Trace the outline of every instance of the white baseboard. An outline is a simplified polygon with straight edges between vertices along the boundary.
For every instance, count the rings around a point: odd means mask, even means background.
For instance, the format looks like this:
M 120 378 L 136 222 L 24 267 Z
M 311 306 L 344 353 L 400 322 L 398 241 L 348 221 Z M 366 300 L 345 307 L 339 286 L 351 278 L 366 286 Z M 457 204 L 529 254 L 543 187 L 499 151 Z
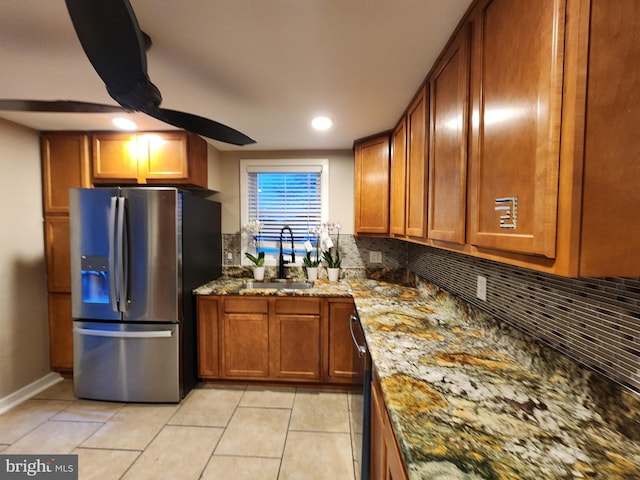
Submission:
M 39 379 L 24 387 L 19 390 L 8 395 L 3 398 L 0 398 L 0 414 L 2 414 L 50 387 L 63 380 L 63 377 L 54 372 L 50 372 Z

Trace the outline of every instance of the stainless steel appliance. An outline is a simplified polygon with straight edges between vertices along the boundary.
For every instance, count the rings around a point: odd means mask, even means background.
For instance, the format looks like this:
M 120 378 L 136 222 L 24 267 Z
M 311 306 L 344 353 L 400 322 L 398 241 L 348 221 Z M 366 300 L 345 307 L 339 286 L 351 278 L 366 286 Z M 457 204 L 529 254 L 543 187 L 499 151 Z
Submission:
M 357 480 L 369 480 L 370 476 L 371 410 L 371 391 L 372 365 L 364 334 L 357 312 L 356 310 L 350 319 L 350 330 L 358 360 L 359 377 L 362 381 L 357 390 L 353 391 L 351 397 L 352 429 L 352 443 L 356 461 L 360 466 L 360 472 L 355 472 Z
M 70 189 L 70 209 L 73 337 L 74 349 L 74 390 L 77 397 L 103 400 L 135 402 L 179 402 L 197 382 L 197 351 L 194 288 L 221 275 L 222 247 L 220 220 L 220 204 L 189 192 L 167 187 L 118 188 Z

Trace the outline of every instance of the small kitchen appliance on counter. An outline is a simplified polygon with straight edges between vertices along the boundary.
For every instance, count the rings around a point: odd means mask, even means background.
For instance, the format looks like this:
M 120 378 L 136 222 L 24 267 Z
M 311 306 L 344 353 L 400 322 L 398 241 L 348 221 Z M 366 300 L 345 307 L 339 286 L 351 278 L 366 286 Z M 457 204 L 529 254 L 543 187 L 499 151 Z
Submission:
M 222 242 L 220 219 L 220 204 L 186 191 L 168 187 L 70 189 L 71 270 L 74 359 L 74 390 L 77 397 L 101 400 L 135 402 L 179 402 L 197 383 L 197 353 L 195 309 L 192 289 L 221 276 Z

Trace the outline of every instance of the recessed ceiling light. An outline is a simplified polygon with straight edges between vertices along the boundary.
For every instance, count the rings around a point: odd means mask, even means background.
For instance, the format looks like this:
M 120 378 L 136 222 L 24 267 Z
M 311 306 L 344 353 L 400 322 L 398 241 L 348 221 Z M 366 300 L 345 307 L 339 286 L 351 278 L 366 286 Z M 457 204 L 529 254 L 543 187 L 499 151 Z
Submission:
M 313 119 L 311 123 L 313 128 L 321 131 L 328 130 L 332 125 L 332 121 L 329 117 L 323 116 L 318 116 Z
M 131 120 L 125 118 L 119 117 L 115 117 L 112 121 L 115 126 L 120 129 L 127 130 L 135 130 L 137 127 L 136 123 Z

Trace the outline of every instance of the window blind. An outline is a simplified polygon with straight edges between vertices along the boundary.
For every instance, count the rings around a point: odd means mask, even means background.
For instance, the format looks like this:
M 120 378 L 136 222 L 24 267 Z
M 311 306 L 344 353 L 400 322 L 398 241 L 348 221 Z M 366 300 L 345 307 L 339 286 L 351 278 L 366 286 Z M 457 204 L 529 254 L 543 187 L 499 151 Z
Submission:
M 277 171 L 247 171 L 248 213 L 249 221 L 258 220 L 262 226 L 261 233 L 258 239 L 260 243 L 261 250 L 268 253 L 279 251 L 280 230 L 285 226 L 290 226 L 296 241 L 296 250 L 303 252 L 302 244 L 306 239 L 315 244 L 315 237 L 309 234 L 309 228 L 319 226 L 321 222 L 321 170 L 314 167 L 313 171 L 287 172 Z M 290 241 L 288 231 L 285 237 L 285 249 L 290 251 Z

